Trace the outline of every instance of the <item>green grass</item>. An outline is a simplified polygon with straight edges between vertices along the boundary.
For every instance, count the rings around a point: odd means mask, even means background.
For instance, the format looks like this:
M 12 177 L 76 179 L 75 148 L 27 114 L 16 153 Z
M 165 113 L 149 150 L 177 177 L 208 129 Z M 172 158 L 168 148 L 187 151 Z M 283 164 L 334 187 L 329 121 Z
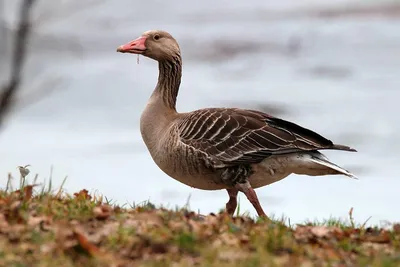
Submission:
M 324 221 L 307 222 L 301 225 L 291 225 L 288 218 L 272 218 L 272 223 L 250 217 L 238 208 L 236 215 L 233 219 L 223 212 L 216 214 L 203 215 L 190 211 L 190 197 L 183 208 L 168 209 L 156 206 L 149 201 L 118 206 L 115 202 L 102 196 L 90 194 L 85 190 L 69 195 L 63 192 L 62 188 L 54 189 L 50 178 L 47 184 L 38 186 L 31 186 L 37 183 L 37 176 L 31 184 L 21 176 L 18 190 L 13 189 L 10 181 L 0 193 L 0 266 L 178 266 L 298 266 L 302 264 L 313 266 L 400 266 L 400 225 L 395 225 L 389 229 L 382 229 L 378 227 L 366 227 L 366 222 L 355 223 L 351 209 L 348 221 L 331 218 Z

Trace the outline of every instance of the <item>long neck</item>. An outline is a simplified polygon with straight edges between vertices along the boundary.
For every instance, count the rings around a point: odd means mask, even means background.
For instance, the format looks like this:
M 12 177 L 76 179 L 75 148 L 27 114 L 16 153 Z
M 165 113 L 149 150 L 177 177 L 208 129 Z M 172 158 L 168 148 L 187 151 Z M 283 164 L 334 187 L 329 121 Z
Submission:
M 176 100 L 178 93 L 181 81 L 182 71 L 182 63 L 180 55 L 175 55 L 169 60 L 165 60 L 159 61 L 159 76 L 157 85 L 154 92 L 158 94 L 161 98 L 166 107 L 175 111 L 176 111 Z

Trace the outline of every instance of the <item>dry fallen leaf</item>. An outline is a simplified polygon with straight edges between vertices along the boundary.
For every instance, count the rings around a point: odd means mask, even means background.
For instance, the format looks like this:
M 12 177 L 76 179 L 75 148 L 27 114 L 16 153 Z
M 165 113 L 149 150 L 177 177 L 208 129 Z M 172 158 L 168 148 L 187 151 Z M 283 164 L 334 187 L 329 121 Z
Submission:
M 102 206 L 98 206 L 94 207 L 93 212 L 95 216 L 96 219 L 100 220 L 104 220 L 110 217 L 112 212 L 112 208 L 108 205 L 100 205 Z
M 325 251 L 325 255 L 328 260 L 329 258 L 329 261 L 336 261 L 340 259 L 340 258 L 337 252 L 332 248 L 326 248 Z
M 118 229 L 120 225 L 118 222 L 111 222 L 104 224 L 101 228 L 97 230 L 92 234 L 89 237 L 88 235 L 88 240 L 93 243 L 95 244 L 99 244 L 102 240 L 108 236 L 110 236 L 118 231 Z
M 299 241 L 306 242 L 311 239 L 314 238 L 322 239 L 335 238 L 336 240 L 340 240 L 345 236 L 340 228 L 336 227 L 318 226 L 300 226 L 295 229 L 294 235 L 295 239 Z
M 9 226 L 9 224 L 6 219 L 4 215 L 5 214 L 0 213 L 0 232 L 3 232 L 1 231 Z
M 397 223 L 393 225 L 393 232 L 396 234 L 400 234 L 400 223 Z
M 49 221 L 49 218 L 45 216 L 31 216 L 29 217 L 27 222 L 29 226 L 34 227 L 41 224 L 42 222 Z
M 240 243 L 240 240 L 234 235 L 230 233 L 225 232 L 220 235 L 218 239 L 217 239 L 213 242 L 213 246 L 216 247 L 216 248 L 221 246 L 222 245 L 226 245 L 234 247 L 238 247 Z
M 188 224 L 187 224 L 182 220 L 171 220 L 168 224 L 168 228 L 172 230 L 174 232 L 180 232 L 189 231 L 189 229 Z
M 74 196 L 77 198 L 90 200 L 92 197 L 88 194 L 88 190 L 84 189 L 80 190 L 78 193 L 74 193 Z
M 33 187 L 36 185 L 27 185 L 29 186 L 25 186 L 24 189 L 24 195 L 23 199 L 26 201 L 32 198 L 33 191 Z
M 294 234 L 295 239 L 302 242 L 307 242 L 312 236 L 312 235 L 309 231 L 309 227 L 307 226 L 298 226 L 295 231 Z
M 315 237 L 320 238 L 327 238 L 332 235 L 332 233 L 336 232 L 340 232 L 340 229 L 339 229 L 335 227 L 317 226 L 313 226 L 315 227 L 311 227 L 310 231 Z
M 188 220 L 188 225 L 190 226 L 190 230 L 197 235 L 199 235 L 203 228 L 203 224 L 197 221 L 192 220 Z
M 23 187 L 23 191 L 22 189 L 23 194 L 21 194 L 21 190 L 17 190 L 12 193 L 14 194 L 20 198 L 22 200 L 27 201 L 31 199 L 33 194 L 33 188 L 39 184 L 34 184 L 32 185 L 27 185 Z
M 57 243 L 55 242 L 48 242 L 50 243 L 45 243 L 40 246 L 40 252 L 44 253 L 45 254 L 50 253 L 56 249 L 57 247 Z
M 366 234 L 363 239 L 366 241 L 372 242 L 375 243 L 390 243 L 391 241 L 391 237 L 388 231 L 384 230 L 382 230 L 382 231 L 378 233 Z
M 278 256 L 274 257 L 273 261 L 275 266 L 292 266 L 294 265 L 290 265 L 290 256 L 288 255 L 280 255 L 282 256 Z
M 249 236 L 245 235 L 242 235 L 240 239 L 240 243 L 243 245 L 245 245 L 249 244 L 250 240 Z
M 7 230 L 8 240 L 11 242 L 15 242 L 19 241 L 25 230 L 25 226 L 21 224 L 14 224 L 16 225 L 11 225 Z
M 234 249 L 236 250 L 231 249 L 233 250 L 228 250 L 220 251 L 218 254 L 218 258 L 223 261 L 232 262 L 234 262 L 245 259 L 245 258 L 249 257 L 249 254 L 244 252 L 245 251 L 238 250 Z
M 92 256 L 94 256 L 98 254 L 99 252 L 99 248 L 98 248 L 90 242 L 88 240 L 83 234 L 76 230 L 74 232 L 74 236 L 77 240 L 79 245 L 87 252 Z
M 363 249 L 367 250 L 368 254 L 371 255 L 377 252 L 378 251 L 383 252 L 388 255 L 393 255 L 395 254 L 395 250 L 387 244 L 378 243 L 366 242 L 364 243 L 362 243 L 361 246 Z

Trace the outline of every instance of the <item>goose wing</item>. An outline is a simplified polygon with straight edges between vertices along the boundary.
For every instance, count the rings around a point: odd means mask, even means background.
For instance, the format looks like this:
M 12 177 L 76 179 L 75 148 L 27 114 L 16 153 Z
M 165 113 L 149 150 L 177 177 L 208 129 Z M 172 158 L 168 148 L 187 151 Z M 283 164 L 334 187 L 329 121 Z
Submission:
M 310 151 L 322 149 L 333 149 L 351 151 L 356 151 L 349 147 L 335 144 L 331 141 L 316 133 L 291 122 L 280 119 L 258 111 L 241 109 L 227 108 L 214 108 L 212 109 L 201 109 L 185 114 L 178 123 L 178 129 L 180 142 L 203 155 L 206 159 L 208 164 L 215 168 L 221 168 L 234 165 L 257 163 L 272 155 L 304 151 Z

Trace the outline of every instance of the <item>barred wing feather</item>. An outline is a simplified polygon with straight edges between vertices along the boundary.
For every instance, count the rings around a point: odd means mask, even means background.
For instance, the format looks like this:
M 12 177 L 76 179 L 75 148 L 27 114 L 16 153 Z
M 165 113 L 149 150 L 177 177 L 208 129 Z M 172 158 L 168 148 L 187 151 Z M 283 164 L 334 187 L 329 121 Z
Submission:
M 215 168 L 220 168 L 240 164 L 244 164 L 257 163 L 272 155 L 304 151 L 310 151 L 322 149 L 335 149 L 339 150 L 356 151 L 350 147 L 333 144 L 331 141 L 312 131 L 295 124 L 269 115 L 258 111 L 229 108 L 212 108 L 210 109 L 201 109 L 186 114 L 180 121 L 178 125 L 178 129 L 181 142 L 204 155 L 209 164 Z

